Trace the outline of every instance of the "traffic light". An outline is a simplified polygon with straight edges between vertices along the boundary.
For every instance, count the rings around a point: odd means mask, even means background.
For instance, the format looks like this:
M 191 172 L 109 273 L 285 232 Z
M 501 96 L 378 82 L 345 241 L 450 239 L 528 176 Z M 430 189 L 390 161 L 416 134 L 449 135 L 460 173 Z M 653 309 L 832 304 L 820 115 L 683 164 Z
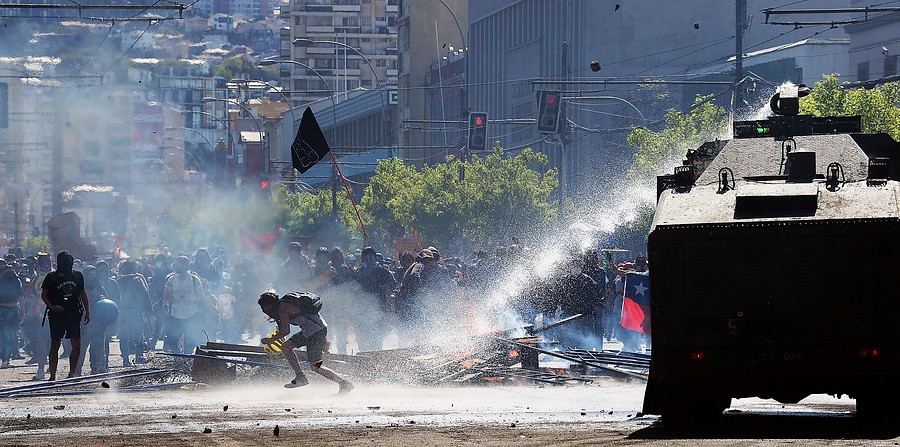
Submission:
M 260 185 L 260 190 L 268 190 L 270 187 L 270 183 L 268 178 L 264 177 L 263 176 L 260 180 L 259 187 Z
M 9 123 L 8 118 L 8 83 L 0 83 L 0 128 L 7 128 Z
M 539 114 L 537 124 L 537 130 L 542 133 L 558 133 L 560 129 L 560 123 L 562 96 L 560 91 L 540 91 L 539 98 Z
M 467 144 L 468 152 L 479 151 L 486 151 L 486 145 L 487 113 L 481 112 L 473 112 L 469 114 L 468 129 L 468 137 Z

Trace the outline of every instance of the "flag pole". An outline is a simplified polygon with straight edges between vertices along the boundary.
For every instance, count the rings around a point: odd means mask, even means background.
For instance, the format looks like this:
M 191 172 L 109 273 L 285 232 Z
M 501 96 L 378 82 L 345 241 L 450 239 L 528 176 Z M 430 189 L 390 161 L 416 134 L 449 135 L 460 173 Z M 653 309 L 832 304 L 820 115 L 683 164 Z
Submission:
M 364 237 L 364 246 L 369 246 L 370 244 L 369 238 L 364 224 L 348 184 L 342 173 L 334 155 L 333 151 L 329 150 L 333 164 L 344 186 L 349 199 L 353 207 L 361 227 Z

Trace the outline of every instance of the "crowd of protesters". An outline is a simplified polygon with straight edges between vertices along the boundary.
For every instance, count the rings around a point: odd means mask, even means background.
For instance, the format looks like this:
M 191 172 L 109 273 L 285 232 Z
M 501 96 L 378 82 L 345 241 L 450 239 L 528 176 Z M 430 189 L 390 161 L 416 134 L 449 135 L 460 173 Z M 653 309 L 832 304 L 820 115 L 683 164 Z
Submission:
M 548 274 L 540 275 L 527 269 L 530 251 L 514 239 L 509 245 L 497 248 L 492 254 L 475 250 L 466 257 L 446 257 L 435 247 L 422 248 L 416 253 L 400 253 L 395 260 L 370 247 L 346 253 L 339 248 L 322 247 L 312 250 L 298 242 L 289 243 L 285 257 L 234 254 L 229 257 L 221 248 L 212 253 L 203 247 L 189 254 L 161 253 L 137 259 L 74 259 L 72 269 L 81 275 L 94 322 L 82 328 L 73 375 L 82 374 L 87 356 L 91 374 L 109 372 L 110 338 L 118 337 L 122 366 L 145 363 L 145 352 L 157 349 L 179 353 L 192 353 L 195 347 L 210 339 L 243 344 L 266 336 L 272 325 L 259 317 L 256 302 L 261 292 L 311 291 L 323 297 L 333 351 L 351 353 L 395 346 L 422 343 L 425 330 L 457 331 L 474 320 L 474 303 L 498 287 L 497 280 L 517 269 L 525 271 L 524 286 L 506 301 L 521 322 L 538 325 L 577 314 L 584 316 L 548 334 L 566 345 L 602 349 L 603 341 L 617 338 L 630 350 L 639 350 L 646 339 L 619 326 L 624 275 L 629 271 L 646 271 L 646 260 L 640 256 L 633 262 L 613 263 L 607 252 L 569 250 Z M 0 366 L 9 367 L 11 360 L 25 359 L 36 367 L 35 380 L 45 379 L 51 343 L 45 317 L 47 307 L 41 298 L 42 284 L 56 266 L 48 252 L 28 257 L 9 253 L 0 264 Z M 60 359 L 71 356 L 72 343 L 63 341 Z M 115 303 L 118 317 L 111 316 L 109 302 Z

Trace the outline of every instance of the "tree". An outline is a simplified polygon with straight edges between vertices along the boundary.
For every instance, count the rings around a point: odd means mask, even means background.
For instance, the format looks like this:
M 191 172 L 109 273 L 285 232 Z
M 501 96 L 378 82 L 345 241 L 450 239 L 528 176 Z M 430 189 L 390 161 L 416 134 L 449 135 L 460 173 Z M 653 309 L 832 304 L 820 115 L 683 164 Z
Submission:
M 666 126 L 661 132 L 655 132 L 645 127 L 636 128 L 627 136 L 627 143 L 639 149 L 627 176 L 633 179 L 645 179 L 666 173 L 670 166 L 677 164 L 688 150 L 700 146 L 703 142 L 715 139 L 726 133 L 728 122 L 728 115 L 724 108 L 712 104 L 712 96 L 697 96 L 690 111 L 686 113 L 671 109 L 666 113 L 665 120 Z
M 278 211 L 277 221 L 287 234 L 293 236 L 308 236 L 312 238 L 311 245 L 326 245 L 338 244 L 345 247 L 361 245 L 363 240 L 361 229 L 350 201 L 343 189 L 339 190 L 337 197 L 339 222 L 335 223 L 332 219 L 332 208 L 331 191 L 326 189 L 319 191 L 315 194 L 309 193 L 293 193 L 283 186 L 276 189 L 272 199 Z
M 240 55 L 226 59 L 212 70 L 213 76 L 221 76 L 227 81 L 237 78 L 242 78 L 266 81 L 271 81 L 279 79 L 280 75 L 278 66 L 266 67 L 259 67 L 251 61 L 248 61 L 244 55 Z
M 423 168 L 419 171 L 400 160 L 387 160 L 380 162 L 362 200 L 362 206 L 365 218 L 370 224 L 371 232 L 385 238 L 397 236 L 394 229 L 399 227 L 409 231 L 416 230 L 425 245 L 434 244 L 439 247 L 458 247 L 468 243 L 484 247 L 508 240 L 509 236 L 542 230 L 555 221 L 557 208 L 550 202 L 550 194 L 558 188 L 557 170 L 553 169 L 544 174 L 533 168 L 548 164 L 547 156 L 527 149 L 515 157 L 504 157 L 503 149 L 499 145 L 485 158 L 474 156 L 466 162 L 449 156 L 445 163 Z
M 900 83 L 896 82 L 887 83 L 871 89 L 858 88 L 854 89 L 848 89 L 840 83 L 837 74 L 826 76 L 820 81 L 815 84 L 810 94 L 800 100 L 800 114 L 810 114 L 818 116 L 846 116 L 861 115 L 862 132 L 873 133 L 883 132 L 890 135 L 896 140 L 900 140 L 900 105 L 898 101 L 900 97 Z

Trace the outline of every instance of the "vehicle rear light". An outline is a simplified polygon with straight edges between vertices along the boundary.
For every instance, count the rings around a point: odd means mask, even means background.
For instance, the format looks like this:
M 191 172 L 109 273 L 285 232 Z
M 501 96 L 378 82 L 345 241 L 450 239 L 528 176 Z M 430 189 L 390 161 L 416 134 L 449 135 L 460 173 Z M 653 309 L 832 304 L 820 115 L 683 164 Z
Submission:
M 859 351 L 858 355 L 861 357 L 876 357 L 880 356 L 881 352 L 882 351 L 878 348 L 873 348 L 869 349 L 863 349 Z
M 704 356 L 704 354 L 702 351 L 698 351 L 696 352 L 692 352 L 691 357 L 691 359 L 695 361 L 699 361 L 703 360 Z

